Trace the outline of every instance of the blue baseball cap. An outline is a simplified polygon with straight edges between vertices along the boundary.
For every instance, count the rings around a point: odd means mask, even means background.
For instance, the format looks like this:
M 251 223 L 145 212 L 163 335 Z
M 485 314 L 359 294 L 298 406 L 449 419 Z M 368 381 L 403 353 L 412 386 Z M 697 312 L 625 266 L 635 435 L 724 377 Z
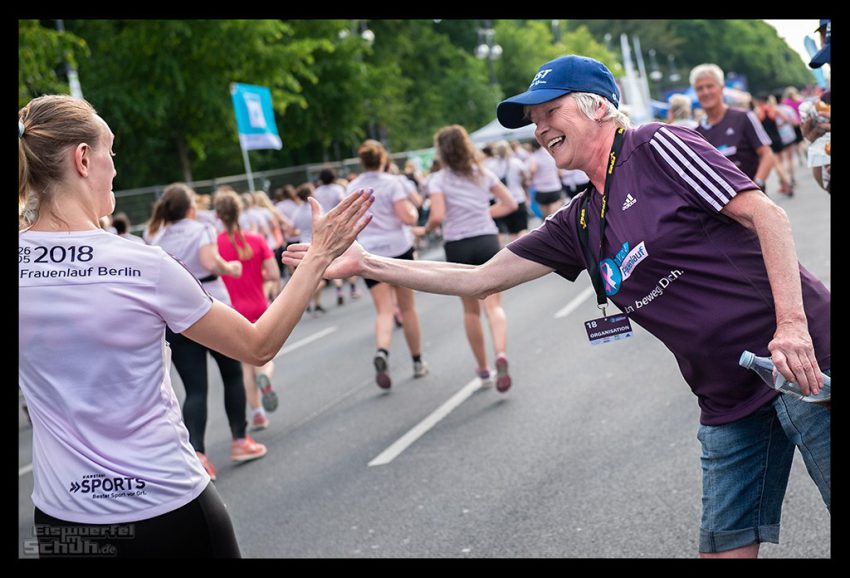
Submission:
M 618 108 L 620 99 L 620 93 L 612 73 L 600 62 L 592 58 L 574 55 L 567 55 L 555 59 L 540 66 L 527 91 L 503 101 L 497 106 L 497 118 L 505 128 L 519 128 L 532 123 L 524 114 L 524 107 L 550 101 L 572 92 L 586 92 L 602 96 Z
M 819 28 L 815 31 L 821 31 L 825 26 L 825 31 L 823 47 L 813 56 L 809 64 L 810 68 L 821 68 L 825 63 L 830 63 L 831 51 L 830 43 L 831 35 L 831 19 L 821 19 Z

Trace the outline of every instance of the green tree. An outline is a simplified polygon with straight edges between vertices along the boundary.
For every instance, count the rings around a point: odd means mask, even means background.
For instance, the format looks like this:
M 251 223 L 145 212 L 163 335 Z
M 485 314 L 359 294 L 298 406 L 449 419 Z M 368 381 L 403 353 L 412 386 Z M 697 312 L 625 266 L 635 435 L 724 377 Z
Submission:
M 70 94 L 64 67 L 66 61 L 73 66 L 77 66 L 77 61 L 88 56 L 88 49 L 83 39 L 69 32 L 59 32 L 46 24 L 42 25 L 38 20 L 20 20 L 19 25 L 19 107 L 22 107 L 34 97 L 45 94 Z
M 563 21 L 559 40 L 556 43 L 550 21 L 536 20 L 498 20 L 495 25 L 496 33 L 495 39 L 503 48 L 503 55 L 497 62 L 497 75 L 505 94 L 510 95 L 525 91 L 539 67 L 544 63 L 557 57 L 569 54 L 578 54 L 595 58 L 606 64 L 616 74 L 622 68 L 613 55 L 606 50 L 605 46 L 596 41 L 586 27 L 569 28 Z
M 443 31 L 445 21 L 437 24 L 430 20 L 380 20 L 368 22 L 375 33 L 374 52 L 368 63 L 383 70 L 370 97 L 374 104 L 370 111 L 378 126 L 375 136 L 383 136 L 394 151 L 431 146 L 433 132 L 446 125 L 458 123 L 472 131 L 491 120 L 494 108 L 503 93 L 490 84 L 486 64 L 451 42 L 448 32 Z M 457 30 L 464 28 L 455 24 Z
M 667 73 L 666 55 L 674 56 L 682 76 L 679 87 L 687 86 L 689 69 L 698 64 L 709 62 L 717 64 L 727 73 L 733 72 L 746 77 L 749 91 L 755 93 L 771 90 L 789 85 L 803 86 L 813 81 L 812 73 L 801 59 L 778 35 L 775 29 L 761 20 L 717 20 L 693 19 L 689 20 L 581 20 L 571 21 L 571 25 L 584 24 L 597 39 L 603 39 L 606 33 L 611 35 L 612 50 L 618 50 L 620 34 L 639 37 L 645 59 L 651 47 L 659 53 L 661 70 Z M 670 88 L 670 83 L 662 83 L 658 88 Z
M 294 39 L 292 26 L 280 21 L 201 20 L 185 21 L 128 21 L 89 20 L 67 22 L 66 26 L 88 40 L 92 56 L 80 64 L 80 74 L 87 96 L 112 125 L 117 137 L 119 151 L 126 155 L 119 178 L 123 188 L 178 179 L 207 178 L 241 171 L 241 158 L 229 89 L 231 81 L 270 86 L 276 111 L 281 115 L 290 107 L 307 105 L 302 93 L 304 83 L 318 81 L 311 67 L 318 52 L 332 50 L 333 46 L 328 39 Z

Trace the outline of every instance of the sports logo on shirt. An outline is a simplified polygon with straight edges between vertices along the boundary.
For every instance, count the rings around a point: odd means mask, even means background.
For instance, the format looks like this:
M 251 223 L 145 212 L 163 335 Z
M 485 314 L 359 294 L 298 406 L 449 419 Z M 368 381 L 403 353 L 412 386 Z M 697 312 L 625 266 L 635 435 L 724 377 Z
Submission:
M 601 275 L 606 295 L 610 297 L 618 293 L 622 279 L 622 275 L 619 268 L 613 260 L 609 258 L 605 258 L 599 265 Z
M 717 150 L 722 154 L 727 157 L 737 154 L 737 147 L 735 146 L 724 145 L 717 146 Z
M 725 132 L 726 137 L 727 136 L 731 136 L 735 134 L 734 128 L 732 127 L 728 127 Z
M 640 242 L 634 249 L 627 253 L 623 259 L 619 263 L 622 280 L 624 281 L 629 278 L 637 265 L 645 259 L 649 255 L 644 242 Z
M 643 241 L 632 249 L 628 241 L 624 243 L 613 259 L 605 259 L 600 262 L 600 272 L 604 285 L 607 296 L 612 296 L 619 292 L 621 284 L 631 276 L 638 264 L 649 256 L 645 243 Z
M 82 476 L 81 482 L 71 481 L 68 491 L 70 493 L 91 494 L 92 499 L 119 498 L 144 495 L 148 493 L 144 489 L 147 484 L 144 479 L 127 477 L 108 477 L 102 474 L 90 474 Z
M 632 206 L 637 202 L 635 198 L 629 193 L 626 198 L 622 206 L 622 211 L 626 210 Z

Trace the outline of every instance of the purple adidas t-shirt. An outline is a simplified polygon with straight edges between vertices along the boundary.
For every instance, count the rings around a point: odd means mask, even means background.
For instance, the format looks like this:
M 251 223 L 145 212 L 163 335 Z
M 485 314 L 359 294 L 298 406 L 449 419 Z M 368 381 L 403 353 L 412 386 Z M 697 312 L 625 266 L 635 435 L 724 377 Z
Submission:
M 759 164 L 758 148 L 765 145 L 771 146 L 771 141 L 758 118 L 753 112 L 734 108 L 728 108 L 724 116 L 717 124 L 709 125 L 705 116 L 696 129 L 707 141 L 713 145 L 750 179 L 754 178 Z
M 737 365 L 741 352 L 748 349 L 759 355 L 769 355 L 767 347 L 775 331 L 775 308 L 757 235 L 719 212 L 737 193 L 757 188 L 735 166 L 695 132 L 679 127 L 652 123 L 626 131 L 609 194 L 604 250 L 600 266 L 609 299 L 634 321 L 661 340 L 675 356 L 683 376 L 698 398 L 703 425 L 720 425 L 745 417 L 779 394 L 764 384 L 756 374 Z M 592 185 L 535 230 L 507 246 L 516 255 L 547 266 L 571 281 L 587 267 L 578 235 L 577 215 L 585 195 L 590 195 L 588 226 L 590 248 L 599 247 L 599 219 L 601 196 Z M 830 294 L 824 285 L 801 266 L 803 300 L 818 362 L 823 369 L 830 367 Z

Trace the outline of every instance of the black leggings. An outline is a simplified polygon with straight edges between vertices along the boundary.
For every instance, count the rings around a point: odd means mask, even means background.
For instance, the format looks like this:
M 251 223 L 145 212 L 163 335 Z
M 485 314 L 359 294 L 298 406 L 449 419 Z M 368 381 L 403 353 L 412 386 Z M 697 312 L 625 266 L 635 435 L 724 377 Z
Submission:
M 183 418 L 190 435 L 190 442 L 196 451 L 205 453 L 204 437 L 207 418 L 207 396 L 208 392 L 207 351 L 211 354 L 217 363 L 223 380 L 225 409 L 233 438 L 244 438 L 247 426 L 246 417 L 246 398 L 242 368 L 240 362 L 203 346 L 166 328 L 166 339 L 170 344 L 172 354 L 171 359 L 184 385 L 186 395 L 183 407 Z
M 40 558 L 68 557 L 161 558 L 241 558 L 232 523 L 225 506 L 214 486 L 211 482 L 196 499 L 176 510 L 146 520 L 116 524 L 87 524 L 65 521 L 54 518 L 35 508 L 34 519 Z

